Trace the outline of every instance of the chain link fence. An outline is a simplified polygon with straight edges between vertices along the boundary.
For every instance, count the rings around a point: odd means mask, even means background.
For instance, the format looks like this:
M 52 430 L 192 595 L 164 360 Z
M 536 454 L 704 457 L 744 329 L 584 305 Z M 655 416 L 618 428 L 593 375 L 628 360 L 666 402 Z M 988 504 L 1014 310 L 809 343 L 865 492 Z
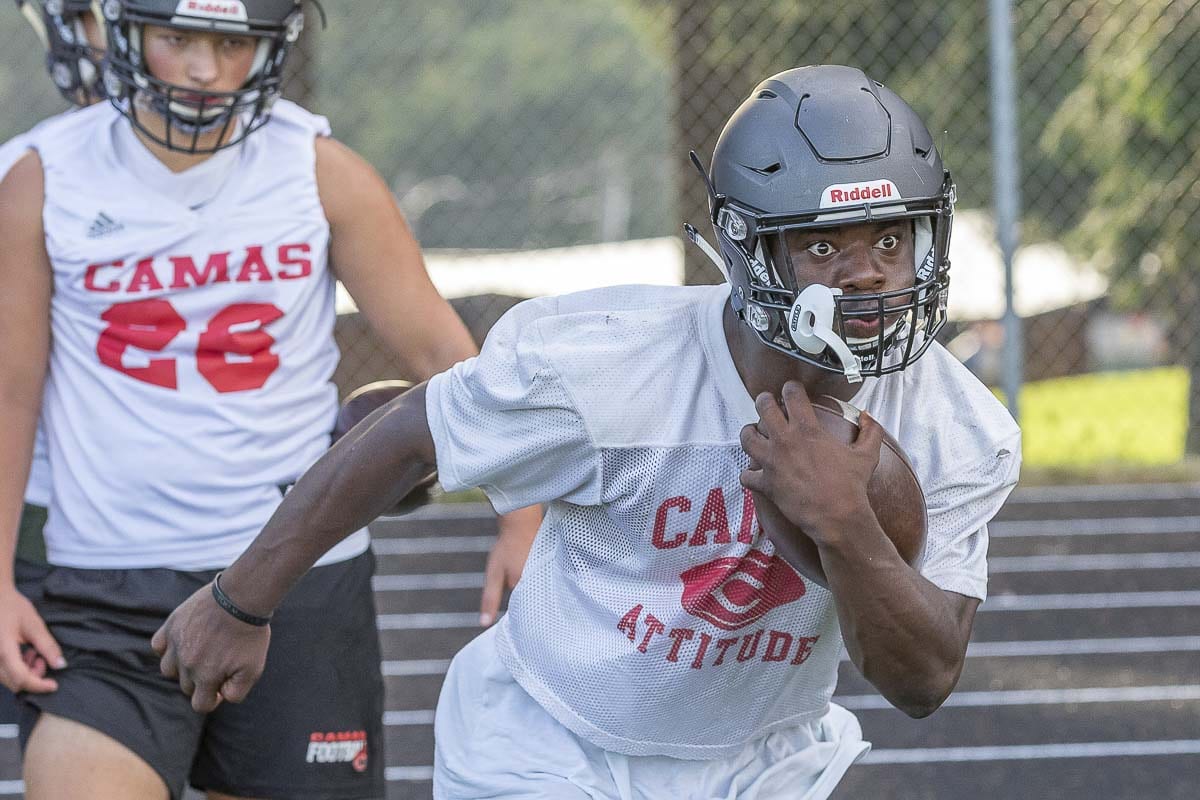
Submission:
M 686 156 L 694 148 L 706 161 L 724 121 L 760 79 L 804 63 L 837 62 L 858 66 L 908 99 L 928 123 L 957 182 L 960 200 L 952 250 L 951 324 L 941 340 L 989 385 L 1000 384 L 1004 272 L 993 237 L 987 4 L 928 0 L 817 2 L 810 0 L 477 0 L 421 5 L 382 0 L 331 1 L 324 30 L 312 12 L 288 94 L 330 118 L 336 135 L 364 155 L 388 181 L 423 246 L 432 276 L 479 338 L 517 298 L 622 282 L 713 282 L 717 273 L 679 242 L 682 222 L 705 223 L 707 197 Z M 1027 464 L 1071 468 L 1126 464 L 1178 464 L 1200 447 L 1200 388 L 1192 378 L 1200 368 L 1200 102 L 1200 0 L 1017 0 L 1015 8 L 1022 234 L 1016 261 L 1016 305 L 1024 326 L 1022 417 Z M 14 12 L 0 19 L 5 58 L 0 66 L 0 135 L 11 136 L 61 108 L 32 35 Z M 343 296 L 338 334 L 344 357 L 337 379 L 343 389 L 399 372 Z

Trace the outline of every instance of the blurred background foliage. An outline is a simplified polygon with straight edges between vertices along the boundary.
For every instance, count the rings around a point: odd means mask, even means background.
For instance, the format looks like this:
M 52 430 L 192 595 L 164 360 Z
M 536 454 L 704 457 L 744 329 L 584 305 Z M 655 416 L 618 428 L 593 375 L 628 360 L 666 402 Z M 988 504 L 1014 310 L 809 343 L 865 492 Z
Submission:
M 704 223 L 706 196 L 685 155 L 693 147 L 706 159 L 725 120 L 759 80 L 777 71 L 805 63 L 838 62 L 857 65 L 907 98 L 928 123 L 957 181 L 961 209 L 988 212 L 992 203 L 987 4 L 928 0 L 818 2 L 811 0 L 486 0 L 414 4 L 383 0 L 330 0 L 328 29 L 321 30 L 313 13 L 304 41 L 305 66 L 288 93 L 330 118 L 336 135 L 367 157 L 390 184 L 427 251 L 522 250 L 677 236 L 682 222 Z M 1200 0 L 1020 0 L 1014 3 L 1024 245 L 1051 242 L 1065 250 L 1078 272 L 1100 275 L 1108 291 L 1027 319 L 1025 362 L 1030 380 L 1066 377 L 1121 366 L 1178 366 L 1172 392 L 1184 392 L 1182 425 L 1190 452 L 1200 449 L 1200 263 Z M 0 136 L 7 138 L 62 107 L 42 68 L 41 53 L 22 19 L 11 8 L 1 15 Z M 715 281 L 716 272 L 689 251 L 684 274 L 689 281 Z M 1117 361 L 1102 355 L 1105 346 L 1128 339 L 1139 332 Z M 984 360 L 960 348 L 957 353 L 985 379 Z M 950 340 L 985 320 L 964 319 L 948 331 Z M 958 260 L 954 272 L 962 276 L 975 265 Z M 1026 289 L 1036 296 L 1040 277 L 1035 272 Z

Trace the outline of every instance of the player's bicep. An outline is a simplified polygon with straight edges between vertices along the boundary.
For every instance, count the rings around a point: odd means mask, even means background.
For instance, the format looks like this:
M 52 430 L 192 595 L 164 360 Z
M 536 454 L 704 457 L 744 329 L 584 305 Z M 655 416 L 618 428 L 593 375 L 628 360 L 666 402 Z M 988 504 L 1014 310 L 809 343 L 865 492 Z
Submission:
M 329 138 L 317 141 L 317 177 L 321 200 L 331 227 L 330 259 L 334 270 L 373 329 L 418 379 L 424 379 L 475 353 L 475 345 L 461 320 L 437 291 L 429 277 L 419 247 L 388 187 L 370 165 L 347 147 Z
M 16 404 L 37 412 L 49 349 L 49 306 L 52 287 L 51 271 L 45 247 L 41 214 L 43 203 L 43 179 L 40 159 L 32 151 L 18 162 L 0 184 L 0 341 L 4 342 L 4 357 L 0 362 L 0 395 L 6 404 Z

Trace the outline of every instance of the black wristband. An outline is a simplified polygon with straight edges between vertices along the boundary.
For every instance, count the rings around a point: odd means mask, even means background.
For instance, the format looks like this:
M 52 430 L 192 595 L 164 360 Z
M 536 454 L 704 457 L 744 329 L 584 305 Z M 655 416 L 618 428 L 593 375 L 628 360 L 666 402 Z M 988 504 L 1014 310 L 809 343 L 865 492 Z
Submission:
M 219 584 L 221 573 L 217 573 L 212 583 L 212 593 L 215 600 L 220 607 L 232 616 L 240 621 L 253 626 L 260 627 L 267 626 L 271 620 L 271 616 L 259 616 L 247 613 L 240 608 L 224 593 Z

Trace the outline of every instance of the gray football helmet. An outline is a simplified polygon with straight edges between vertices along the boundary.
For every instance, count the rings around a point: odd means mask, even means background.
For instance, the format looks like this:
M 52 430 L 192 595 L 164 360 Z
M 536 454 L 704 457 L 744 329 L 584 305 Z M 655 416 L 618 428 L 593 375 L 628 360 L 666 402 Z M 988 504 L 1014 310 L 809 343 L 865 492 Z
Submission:
M 113 104 L 144 134 L 172 150 L 191 153 L 209 152 L 236 145 L 268 121 L 272 104 L 280 96 L 284 65 L 291 46 L 299 39 L 304 23 L 302 0 L 102 0 L 101 9 L 108 31 L 108 53 L 105 61 L 104 84 Z M 244 86 L 233 92 L 199 92 L 162 81 L 150 74 L 144 63 L 142 50 L 144 25 L 252 36 L 258 40 L 254 62 Z M 165 135 L 159 136 L 148 130 L 141 118 L 145 113 L 154 113 L 166 119 Z M 217 146 L 203 147 L 200 142 L 201 135 L 220 130 Z M 227 138 L 225 134 L 236 127 L 235 133 Z
M 27 20 L 46 49 L 46 62 L 47 70 L 56 87 L 66 100 L 75 106 L 84 106 L 103 98 L 103 85 L 99 78 L 102 52 L 91 46 L 86 36 L 83 23 L 85 15 L 93 13 L 93 0 L 16 0 L 17 8 Z
M 901 370 L 925 352 L 944 323 L 949 282 L 949 245 L 955 190 L 926 126 L 903 99 L 859 70 L 844 66 L 820 65 L 788 70 L 763 81 L 735 112 L 718 138 L 709 174 L 693 152 L 692 159 L 704 177 L 710 197 L 711 219 L 719 247 L 714 249 L 689 225 L 686 233 L 716 263 L 731 284 L 733 309 L 766 346 L 824 369 L 844 374 L 850 382 Z M 912 288 L 884 293 L 843 296 L 837 288 L 798 285 L 783 237 L 788 230 L 830 227 L 896 218 L 913 220 L 916 280 Z M 845 319 L 879 319 L 877 335 L 862 340 L 845 336 Z

